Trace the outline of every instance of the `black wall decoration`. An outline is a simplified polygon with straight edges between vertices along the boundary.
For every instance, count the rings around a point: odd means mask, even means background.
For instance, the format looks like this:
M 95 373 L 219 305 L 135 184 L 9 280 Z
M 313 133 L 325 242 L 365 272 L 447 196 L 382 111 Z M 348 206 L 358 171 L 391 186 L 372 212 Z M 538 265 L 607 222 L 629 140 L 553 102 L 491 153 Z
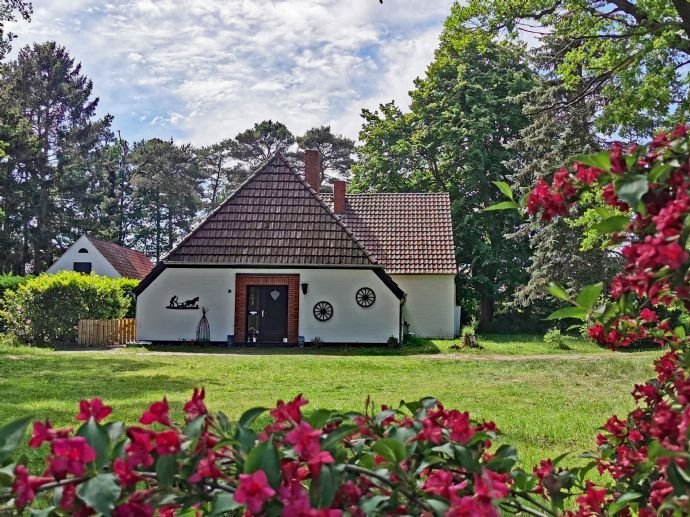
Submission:
M 372 306 L 376 300 L 376 296 L 374 291 L 371 288 L 365 287 L 359 289 L 356 293 L 356 300 L 358 304 L 362 307 L 366 308 Z
M 179 302 L 176 294 L 170 300 L 168 306 L 165 307 L 168 309 L 191 310 L 198 310 L 199 308 L 198 304 L 199 300 L 198 296 L 194 298 L 187 300 L 183 302 Z
M 208 320 L 206 316 L 207 310 L 205 307 L 202 307 L 202 316 L 197 326 L 196 333 L 196 342 L 210 342 L 210 326 Z
M 314 306 L 313 311 L 314 317 L 318 320 L 324 322 L 329 320 L 333 315 L 333 309 L 332 305 L 328 302 L 324 301 L 320 301 Z

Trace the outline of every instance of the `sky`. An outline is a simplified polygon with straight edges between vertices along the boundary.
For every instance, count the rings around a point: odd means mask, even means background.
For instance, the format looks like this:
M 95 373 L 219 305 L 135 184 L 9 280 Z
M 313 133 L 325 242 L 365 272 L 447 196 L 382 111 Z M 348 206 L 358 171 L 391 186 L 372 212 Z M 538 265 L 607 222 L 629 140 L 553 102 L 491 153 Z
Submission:
M 94 84 L 94 94 L 100 98 L 99 113 L 115 115 L 114 127 L 130 140 L 155 137 L 170 138 L 204 146 L 232 136 L 264 119 L 280 120 L 296 135 L 313 126 L 330 125 L 333 131 L 356 139 L 361 123 L 361 108 L 375 109 L 379 104 L 393 100 L 406 108 L 414 78 L 423 74 L 434 53 L 445 17 L 449 14 L 453 0 L 385 0 L 383 4 L 373 0 L 34 0 L 34 14 L 30 23 L 18 22 L 9 26 L 18 36 L 14 43 L 15 51 L 23 45 L 52 39 L 67 48 Z

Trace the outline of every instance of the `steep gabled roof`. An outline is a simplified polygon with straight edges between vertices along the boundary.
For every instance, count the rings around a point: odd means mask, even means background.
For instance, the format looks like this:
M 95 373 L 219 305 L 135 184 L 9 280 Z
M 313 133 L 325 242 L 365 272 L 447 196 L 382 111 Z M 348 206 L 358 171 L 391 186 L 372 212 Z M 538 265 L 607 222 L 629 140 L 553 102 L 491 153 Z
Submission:
M 331 210 L 279 153 L 271 158 L 175 248 L 162 261 L 167 264 L 248 265 L 327 265 L 370 266 L 377 265 L 376 260 Z
M 448 193 L 363 193 L 365 194 L 346 194 L 345 213 L 341 215 L 342 220 L 385 268 L 388 274 L 455 274 L 457 270 L 452 229 L 450 199 Z M 332 207 L 332 194 L 320 194 L 325 203 Z
M 85 236 L 89 241 L 119 273 L 122 277 L 141 280 L 149 274 L 154 266 L 145 254 L 113 243 L 100 240 L 90 236 Z

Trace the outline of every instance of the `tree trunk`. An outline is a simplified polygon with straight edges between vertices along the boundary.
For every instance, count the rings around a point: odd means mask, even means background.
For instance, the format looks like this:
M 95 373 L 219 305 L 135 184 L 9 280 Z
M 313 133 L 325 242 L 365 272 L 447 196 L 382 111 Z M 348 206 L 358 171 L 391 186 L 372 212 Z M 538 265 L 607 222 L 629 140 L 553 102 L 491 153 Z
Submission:
M 482 331 L 486 331 L 493 320 L 494 314 L 494 297 L 483 293 L 480 298 L 480 306 L 479 329 Z

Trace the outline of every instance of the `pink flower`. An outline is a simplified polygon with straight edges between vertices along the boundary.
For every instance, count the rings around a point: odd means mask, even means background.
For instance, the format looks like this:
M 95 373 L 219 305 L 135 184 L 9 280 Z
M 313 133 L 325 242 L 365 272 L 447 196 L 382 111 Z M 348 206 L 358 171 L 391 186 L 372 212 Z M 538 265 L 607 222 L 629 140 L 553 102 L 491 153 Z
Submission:
M 137 466 L 149 467 L 154 464 L 154 459 L 151 454 L 155 449 L 155 433 L 146 429 L 135 427 L 130 427 L 127 431 L 127 435 L 130 440 L 125 449 L 125 453 L 127 458 L 127 462 L 130 467 Z
M 303 398 L 302 394 L 300 394 L 291 401 L 287 403 L 281 400 L 278 401 L 276 408 L 270 411 L 270 415 L 278 422 L 291 422 L 296 423 L 302 420 L 301 408 L 307 404 L 307 400 Z
M 180 449 L 180 439 L 178 433 L 172 430 L 168 430 L 158 433 L 156 436 L 156 450 L 159 455 L 176 454 Z
M 584 495 L 577 498 L 576 501 L 580 506 L 581 509 L 585 509 L 595 513 L 596 514 L 601 514 L 602 506 L 605 500 L 606 494 L 606 489 L 596 489 L 595 487 L 591 482 L 587 481 Z
M 475 475 L 474 479 L 475 489 L 475 493 L 479 498 L 496 499 L 501 499 L 507 496 L 511 492 L 508 483 L 510 478 L 508 474 L 500 474 L 488 469 L 484 469 L 480 476 Z
M 190 421 L 198 417 L 198 416 L 207 414 L 208 412 L 204 402 L 205 394 L 205 389 L 198 390 L 197 388 L 194 388 L 192 399 L 186 403 L 183 409 L 187 416 L 187 420 Z
M 53 478 L 47 477 L 39 477 L 31 476 L 24 465 L 17 465 L 15 469 L 15 480 L 12 487 L 12 491 L 16 496 L 16 506 L 21 509 L 34 500 L 36 496 L 35 491 L 47 483 L 53 481 Z
M 98 423 L 111 414 L 112 410 L 111 406 L 105 406 L 100 398 L 95 398 L 90 401 L 85 400 L 81 400 L 79 404 L 80 410 L 76 417 L 76 420 L 81 421 L 88 421 L 92 416 Z
M 259 470 L 252 474 L 240 474 L 239 479 L 239 484 L 235 493 L 235 501 L 245 505 L 251 513 L 258 514 L 263 508 L 265 503 L 271 499 L 276 493 L 274 489 L 269 486 L 267 476 L 263 470 Z
M 71 474 L 75 476 L 81 476 L 85 471 L 86 464 L 95 460 L 96 454 L 83 437 L 78 436 L 71 438 L 58 438 L 54 439 L 51 445 L 52 455 L 49 460 L 48 472 L 58 479 L 64 478 L 67 474 Z
M 116 507 L 111 514 L 114 517 L 154 517 L 154 509 L 150 504 L 137 501 L 130 501 Z
M 133 471 L 127 463 L 126 461 L 121 458 L 116 458 L 113 462 L 113 471 L 119 479 L 121 485 L 126 486 L 131 486 L 135 484 L 142 479 L 142 478 Z
M 610 154 L 611 166 L 611 172 L 618 174 L 625 172 L 627 168 L 624 156 L 622 156 L 623 148 L 622 144 L 616 141 L 612 146 Z
M 222 472 L 218 469 L 215 463 L 216 457 L 213 451 L 208 451 L 206 456 L 204 457 L 198 462 L 195 473 L 188 478 L 189 483 L 197 483 L 205 479 L 216 479 L 223 476 Z
M 647 308 L 644 308 L 640 313 L 640 318 L 645 321 L 650 323 L 659 321 L 658 316 L 656 312 Z
M 46 419 L 44 423 L 40 421 L 35 421 L 33 427 L 32 436 L 29 442 L 29 446 L 33 448 L 38 448 L 45 442 L 50 442 L 57 437 L 62 438 L 67 438 L 72 430 L 70 429 L 61 429 L 57 430 L 53 429 L 48 419 Z
M 155 423 L 159 423 L 165 426 L 170 426 L 171 424 L 169 416 L 169 406 L 165 396 L 163 400 L 151 404 L 148 410 L 144 412 L 139 421 L 141 424 L 148 425 Z

